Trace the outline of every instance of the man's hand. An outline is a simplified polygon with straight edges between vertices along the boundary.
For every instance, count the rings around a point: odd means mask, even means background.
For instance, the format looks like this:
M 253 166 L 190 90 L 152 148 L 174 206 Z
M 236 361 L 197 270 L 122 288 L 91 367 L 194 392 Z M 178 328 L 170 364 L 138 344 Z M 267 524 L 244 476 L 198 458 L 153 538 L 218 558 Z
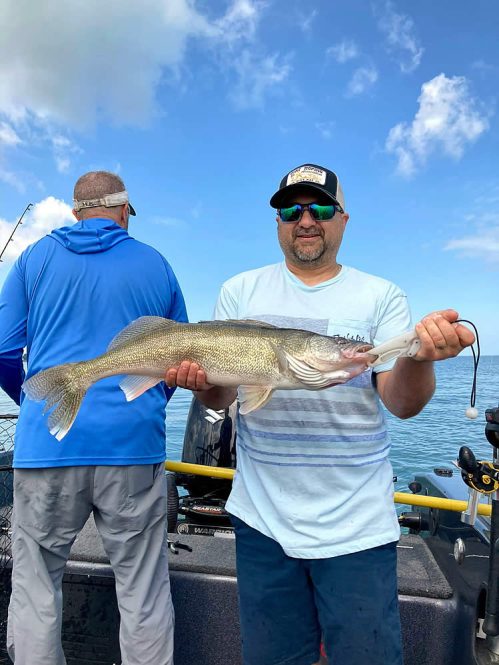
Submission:
M 423 318 L 416 326 L 416 332 L 421 342 L 421 347 L 413 359 L 419 361 L 437 361 L 457 356 L 463 349 L 473 344 L 475 340 L 474 334 L 465 326 L 456 322 L 460 315 L 454 310 L 449 309 L 431 313 Z
M 237 389 L 234 387 L 215 386 L 207 382 L 206 372 L 196 363 L 187 361 L 182 361 L 178 368 L 173 367 L 168 369 L 165 376 L 165 381 L 170 388 L 176 386 L 188 389 L 195 392 L 196 398 L 203 404 L 209 408 L 216 409 L 224 409 L 234 402 L 237 396 Z
M 165 381 L 170 388 L 176 386 L 194 391 L 205 391 L 213 389 L 213 385 L 208 383 L 205 371 L 196 363 L 187 361 L 183 361 L 178 368 L 171 368 L 167 370 L 165 377 Z
M 400 357 L 391 371 L 378 373 L 376 377 L 377 390 L 384 404 L 392 414 L 400 418 L 409 418 L 420 412 L 432 397 L 435 387 L 435 380 L 433 362 L 457 356 L 463 349 L 473 344 L 475 340 L 474 334 L 464 325 L 456 323 L 459 316 L 455 310 L 450 309 L 431 313 L 423 318 L 416 326 L 416 332 L 422 345 L 414 358 Z

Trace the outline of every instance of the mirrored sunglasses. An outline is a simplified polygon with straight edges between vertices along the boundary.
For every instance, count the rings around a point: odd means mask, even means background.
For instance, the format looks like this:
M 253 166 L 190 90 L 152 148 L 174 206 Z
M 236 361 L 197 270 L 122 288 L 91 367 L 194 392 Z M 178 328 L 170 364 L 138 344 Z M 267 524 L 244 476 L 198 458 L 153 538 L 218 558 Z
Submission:
M 322 205 L 315 203 L 309 204 L 295 204 L 289 207 L 281 208 L 278 209 L 279 218 L 284 222 L 295 222 L 300 221 L 305 211 L 308 210 L 312 218 L 316 221 L 327 221 L 333 218 L 337 210 L 343 212 L 342 208 L 337 204 Z

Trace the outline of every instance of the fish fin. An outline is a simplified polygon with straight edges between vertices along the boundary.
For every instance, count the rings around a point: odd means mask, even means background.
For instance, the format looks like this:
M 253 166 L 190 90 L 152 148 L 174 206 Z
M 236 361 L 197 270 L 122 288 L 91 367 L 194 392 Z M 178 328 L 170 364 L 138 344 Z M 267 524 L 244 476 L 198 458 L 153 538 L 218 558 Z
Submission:
M 276 356 L 278 363 L 280 372 L 284 374 L 289 371 L 289 365 L 287 356 L 288 354 L 280 347 L 276 344 L 270 342 L 270 345 L 274 352 Z
M 274 391 L 273 387 L 251 386 L 239 386 L 239 413 L 242 415 L 246 415 L 264 406 L 270 399 Z
M 249 325 L 252 326 L 257 326 L 267 328 L 276 328 L 277 326 L 271 324 L 263 321 L 251 319 L 228 319 L 224 320 L 200 321 L 198 323 L 202 324 L 223 325 L 228 324 L 232 326 L 236 325 L 245 326 Z
M 274 347 L 280 365 L 286 363 L 287 370 L 307 388 L 318 390 L 327 387 L 331 384 L 331 374 L 327 375 L 323 372 L 302 360 L 296 358 L 284 350 Z
M 243 324 L 252 325 L 258 326 L 266 328 L 276 328 L 278 327 L 265 321 L 258 320 L 254 319 L 242 319 L 238 321 Z M 231 322 L 234 323 L 234 321 Z
M 55 406 L 54 410 L 48 418 L 48 426 L 51 434 L 55 436 L 60 442 L 68 432 L 76 417 L 87 389 L 91 384 L 77 375 L 75 368 L 82 363 L 65 363 L 40 372 L 26 380 L 22 387 L 26 395 L 34 401 L 47 401 L 43 413 Z
M 421 343 L 415 331 L 412 330 L 391 339 L 369 350 L 368 354 L 376 357 L 373 361 L 368 363 L 370 367 L 374 367 L 400 357 L 412 357 L 417 353 L 421 345 Z
M 139 375 L 128 375 L 123 378 L 119 384 L 120 387 L 124 393 L 127 401 L 129 402 L 135 399 L 151 388 L 158 384 L 164 378 Z
M 114 350 L 127 342 L 145 333 L 167 328 L 180 322 L 156 316 L 143 316 L 131 322 L 114 337 L 108 346 L 107 351 Z

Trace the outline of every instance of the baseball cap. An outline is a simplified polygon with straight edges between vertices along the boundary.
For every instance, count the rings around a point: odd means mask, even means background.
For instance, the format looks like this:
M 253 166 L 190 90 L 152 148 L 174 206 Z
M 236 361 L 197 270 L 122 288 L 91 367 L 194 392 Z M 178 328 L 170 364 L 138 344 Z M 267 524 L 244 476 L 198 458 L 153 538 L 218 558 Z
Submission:
M 130 211 L 130 215 L 136 216 L 136 213 L 133 207 L 129 202 L 127 190 L 123 190 L 123 191 L 107 195 L 101 198 L 86 200 L 74 200 L 74 210 L 77 212 L 82 209 L 104 206 L 105 207 L 112 207 L 128 203 Z
M 274 208 L 278 208 L 282 207 L 283 201 L 289 197 L 289 195 L 298 190 L 309 189 L 323 193 L 334 202 L 340 205 L 343 210 L 345 210 L 344 197 L 337 175 L 333 172 L 321 166 L 313 164 L 304 164 L 294 169 L 284 176 L 280 183 L 279 188 L 270 200 L 270 205 Z

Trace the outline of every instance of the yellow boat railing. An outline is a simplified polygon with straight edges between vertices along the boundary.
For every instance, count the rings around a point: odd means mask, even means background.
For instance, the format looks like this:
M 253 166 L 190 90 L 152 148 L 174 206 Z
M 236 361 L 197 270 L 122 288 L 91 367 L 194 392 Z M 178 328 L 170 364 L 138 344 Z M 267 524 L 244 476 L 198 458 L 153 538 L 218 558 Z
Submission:
M 222 468 L 202 465 L 189 463 L 170 461 L 166 461 L 165 468 L 169 471 L 210 477 L 213 478 L 219 478 L 232 480 L 235 473 L 234 469 L 226 468 Z
M 394 502 L 400 504 L 418 506 L 460 512 L 464 512 L 467 507 L 467 501 L 462 501 L 402 492 L 394 492 Z M 210 477 L 212 478 L 233 479 L 235 473 L 234 469 L 214 467 L 189 463 L 171 461 L 167 461 L 164 466 L 168 471 Z M 478 503 L 478 514 L 486 516 L 491 516 L 491 505 L 486 503 Z

